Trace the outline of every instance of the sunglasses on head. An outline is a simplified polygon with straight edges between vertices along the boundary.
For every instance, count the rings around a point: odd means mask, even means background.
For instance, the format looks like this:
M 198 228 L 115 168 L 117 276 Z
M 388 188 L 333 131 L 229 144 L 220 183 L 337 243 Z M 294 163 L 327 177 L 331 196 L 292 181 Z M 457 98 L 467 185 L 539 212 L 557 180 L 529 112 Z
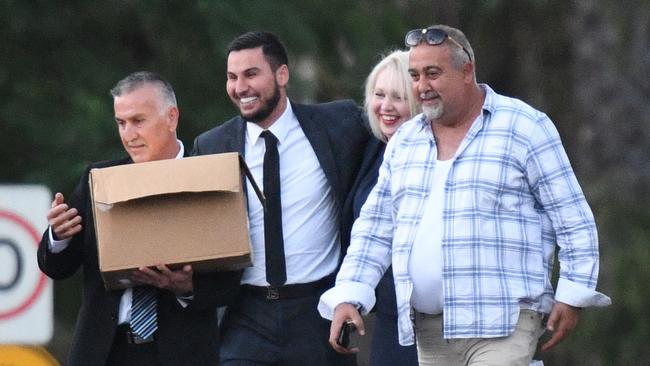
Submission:
M 449 36 L 447 32 L 441 29 L 433 28 L 424 28 L 422 29 L 414 29 L 408 32 L 405 37 L 405 45 L 408 47 L 414 47 L 423 42 L 425 42 L 429 45 L 440 45 L 447 39 L 463 50 L 467 55 L 470 62 L 473 60 L 468 50 L 457 41 Z

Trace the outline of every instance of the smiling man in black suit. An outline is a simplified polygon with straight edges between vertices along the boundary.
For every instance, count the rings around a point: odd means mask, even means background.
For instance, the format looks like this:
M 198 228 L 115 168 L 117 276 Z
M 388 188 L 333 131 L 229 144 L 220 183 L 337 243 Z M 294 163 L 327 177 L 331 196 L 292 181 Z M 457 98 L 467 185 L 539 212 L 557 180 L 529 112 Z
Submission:
M 351 100 L 312 105 L 302 105 L 288 100 L 286 89 L 289 78 L 287 51 L 275 34 L 266 32 L 249 32 L 239 36 L 230 43 L 228 51 L 226 90 L 241 114 L 195 139 L 193 155 L 229 152 L 242 153 L 257 182 L 263 184 L 266 200 L 265 209 L 255 196 L 252 187 L 248 187 L 248 212 L 254 265 L 244 270 L 240 295 L 236 305 L 227 310 L 224 321 L 221 365 L 342 365 L 351 360 L 333 352 L 327 343 L 329 322 L 319 318 L 316 307 L 320 294 L 333 285 L 334 276 L 347 243 L 340 241 L 341 209 L 357 171 L 369 133 L 360 110 Z

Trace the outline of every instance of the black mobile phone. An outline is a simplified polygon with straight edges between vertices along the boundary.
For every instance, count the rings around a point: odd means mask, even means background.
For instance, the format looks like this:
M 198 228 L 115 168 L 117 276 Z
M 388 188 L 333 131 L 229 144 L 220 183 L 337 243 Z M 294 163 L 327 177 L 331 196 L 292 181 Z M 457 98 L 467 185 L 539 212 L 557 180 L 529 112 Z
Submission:
M 337 340 L 337 344 L 343 347 L 348 348 L 350 344 L 350 336 L 356 329 L 354 323 L 350 321 L 347 321 L 343 323 L 343 324 Z

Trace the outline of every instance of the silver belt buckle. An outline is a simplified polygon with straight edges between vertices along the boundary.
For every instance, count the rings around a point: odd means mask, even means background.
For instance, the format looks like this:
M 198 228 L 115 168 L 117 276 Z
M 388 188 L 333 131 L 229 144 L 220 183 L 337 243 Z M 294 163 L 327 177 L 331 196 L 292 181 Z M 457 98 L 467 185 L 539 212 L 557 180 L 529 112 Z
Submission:
M 268 286 L 267 289 L 266 299 L 269 300 L 276 300 L 280 298 L 279 293 L 279 289 L 275 287 L 271 286 Z

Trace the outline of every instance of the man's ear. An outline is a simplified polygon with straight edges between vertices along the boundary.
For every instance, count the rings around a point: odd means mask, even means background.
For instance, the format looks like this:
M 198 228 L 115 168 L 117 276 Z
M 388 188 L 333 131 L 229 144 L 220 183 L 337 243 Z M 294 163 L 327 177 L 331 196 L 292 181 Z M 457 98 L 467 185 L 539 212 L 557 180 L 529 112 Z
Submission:
M 276 77 L 276 80 L 279 86 L 284 87 L 288 84 L 289 78 L 289 70 L 287 64 L 282 64 L 284 65 L 279 66 L 275 73 Z
M 167 116 L 169 124 L 170 131 L 175 132 L 178 124 L 179 115 L 179 111 L 177 107 L 173 106 L 169 108 L 167 112 Z
M 463 64 L 462 68 L 463 72 L 463 78 L 466 83 L 470 83 L 473 82 L 474 74 L 474 65 L 472 62 L 468 62 L 464 64 Z

